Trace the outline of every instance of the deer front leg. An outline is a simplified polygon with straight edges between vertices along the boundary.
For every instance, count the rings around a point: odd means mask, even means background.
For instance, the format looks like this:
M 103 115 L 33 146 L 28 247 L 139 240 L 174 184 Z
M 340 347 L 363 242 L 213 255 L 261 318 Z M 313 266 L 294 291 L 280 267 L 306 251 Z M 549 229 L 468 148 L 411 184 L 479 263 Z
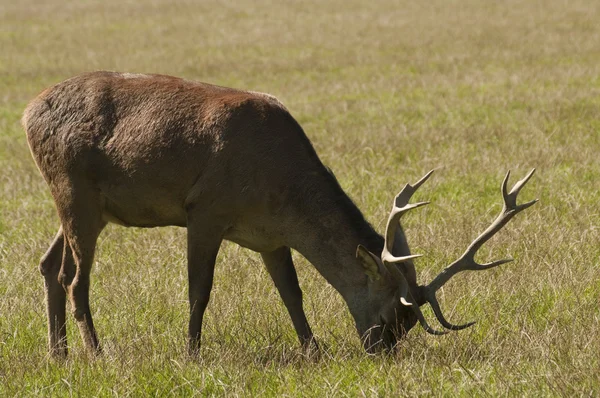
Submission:
M 66 293 L 63 287 L 58 281 L 58 277 L 63 259 L 64 236 L 61 226 L 50 247 L 42 258 L 40 264 L 40 271 L 44 278 L 48 324 L 48 338 L 50 354 L 54 357 L 63 358 L 67 357 L 66 324 Z M 68 256 L 68 259 L 73 257 Z
M 305 315 L 302 302 L 302 294 L 292 259 L 289 247 L 282 247 L 272 252 L 261 253 L 263 260 L 288 311 L 301 344 L 304 349 L 318 349 L 316 342 Z
M 209 301 L 212 287 L 215 263 L 216 259 L 222 240 L 222 233 L 223 229 L 209 226 L 200 220 L 193 217 L 193 215 L 188 214 L 188 223 L 187 227 L 188 241 L 188 270 L 190 315 L 190 319 L 188 333 L 188 347 L 190 355 L 195 356 L 199 354 L 201 342 L 201 332 L 204 313 Z

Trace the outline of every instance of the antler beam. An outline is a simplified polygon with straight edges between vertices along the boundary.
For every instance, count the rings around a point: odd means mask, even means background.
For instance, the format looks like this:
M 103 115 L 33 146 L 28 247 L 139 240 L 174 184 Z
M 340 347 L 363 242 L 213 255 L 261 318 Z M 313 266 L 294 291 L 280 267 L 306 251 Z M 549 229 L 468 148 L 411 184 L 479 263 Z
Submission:
M 436 292 L 449 280 L 456 274 L 462 271 L 468 270 L 472 270 L 476 271 L 489 269 L 514 260 L 512 259 L 506 259 L 498 260 L 483 264 L 477 263 L 474 258 L 476 253 L 482 246 L 486 242 L 509 222 L 512 217 L 536 203 L 537 199 L 517 206 L 517 195 L 534 173 L 536 169 L 532 169 L 530 173 L 521 180 L 517 182 L 511 190 L 507 193 L 507 184 L 510 174 L 510 170 L 506 175 L 503 181 L 501 190 L 502 190 L 504 205 L 500 214 L 492 224 L 478 237 L 474 240 L 461 257 L 446 268 L 428 285 L 421 288 L 425 299 L 432 307 L 437 318 L 444 327 L 453 330 L 458 330 L 466 328 L 474 324 L 474 322 L 470 322 L 462 325 L 454 325 L 447 321 L 443 315 L 436 297 Z
M 399 224 L 400 218 L 409 211 L 427 204 L 430 202 L 421 202 L 413 204 L 409 204 L 410 199 L 416 191 L 432 174 L 435 170 L 432 170 L 413 185 L 407 184 L 404 187 L 396 197 L 387 223 L 384 248 L 382 252 L 381 259 L 385 267 L 394 279 L 398 285 L 400 290 L 400 300 L 402 304 L 409 307 L 415 315 L 424 329 L 428 332 L 435 335 L 442 335 L 448 332 L 435 330 L 429 326 L 417 303 L 413 298 L 407 281 L 396 265 L 414 258 L 420 257 L 422 255 L 413 255 L 398 257 L 393 255 L 392 251 L 395 234 Z

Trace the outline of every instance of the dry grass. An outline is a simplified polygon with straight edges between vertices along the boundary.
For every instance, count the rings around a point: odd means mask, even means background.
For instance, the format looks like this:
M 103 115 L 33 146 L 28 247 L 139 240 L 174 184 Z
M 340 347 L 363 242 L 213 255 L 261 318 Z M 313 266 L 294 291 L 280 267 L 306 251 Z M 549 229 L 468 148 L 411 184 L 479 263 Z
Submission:
M 488 2 L 484 0 L 279 2 L 112 1 L 0 1 L 0 395 L 81 396 L 203 395 L 374 396 L 407 395 L 523 395 L 594 396 L 600 394 L 600 211 L 600 107 L 600 5 L 589 1 L 522 1 Z M 301 256 L 295 256 L 309 320 L 327 350 L 319 362 L 300 357 L 291 323 L 257 255 L 227 243 L 219 255 L 215 286 L 205 323 L 202 360 L 191 362 L 184 351 L 187 316 L 184 229 L 139 230 L 110 227 L 102 235 L 93 277 L 92 305 L 105 350 L 100 359 L 86 359 L 73 324 L 68 324 L 72 357 L 64 364 L 47 359 L 42 280 L 36 265 L 59 224 L 49 194 L 30 157 L 18 120 L 27 101 L 47 86 L 77 73 L 97 69 L 164 73 L 231 86 L 269 92 L 280 98 L 300 121 L 323 159 L 374 225 L 382 229 L 391 198 L 401 185 L 433 167 L 442 168 L 419 196 L 433 201 L 431 206 L 407 218 L 407 231 L 414 251 L 427 254 L 418 264 L 421 281 L 427 281 L 462 251 L 499 211 L 498 185 L 508 167 L 519 177 L 533 166 L 539 171 L 524 192 L 524 199 L 539 197 L 541 202 L 513 222 L 483 250 L 482 257 L 493 258 L 512 254 L 518 261 L 499 270 L 458 276 L 440 296 L 452 320 L 479 319 L 477 326 L 436 339 L 415 328 L 392 357 L 367 357 L 362 351 L 350 317 L 340 297 Z

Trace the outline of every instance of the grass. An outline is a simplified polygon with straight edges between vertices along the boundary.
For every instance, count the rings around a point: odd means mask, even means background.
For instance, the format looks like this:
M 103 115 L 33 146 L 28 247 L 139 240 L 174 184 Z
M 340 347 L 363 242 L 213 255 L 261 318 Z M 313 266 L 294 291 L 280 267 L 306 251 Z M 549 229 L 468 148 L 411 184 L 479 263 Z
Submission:
M 115 1 L 0 0 L 0 307 L 0 396 L 181 396 L 206 395 L 331 396 L 484 396 L 594 396 L 600 394 L 600 210 L 600 121 L 600 5 L 586 0 L 506 1 L 460 0 L 420 2 L 390 1 L 269 2 Z M 36 266 L 59 225 L 50 195 L 30 156 L 19 121 L 24 105 L 42 89 L 77 73 L 98 69 L 163 73 L 230 86 L 272 93 L 285 103 L 304 128 L 324 162 L 334 170 L 344 188 L 378 229 L 383 229 L 391 199 L 404 183 L 415 180 L 430 168 L 441 168 L 418 196 L 433 203 L 406 218 L 406 228 L 413 251 L 427 255 L 417 263 L 421 283 L 430 280 L 480 233 L 500 210 L 499 185 L 506 169 L 513 169 L 513 182 L 535 166 L 539 170 L 523 192 L 523 200 L 539 197 L 541 202 L 514 220 L 480 252 L 482 258 L 516 257 L 516 262 L 485 273 L 468 273 L 455 278 L 439 296 L 451 320 L 479 320 L 472 329 L 434 338 L 415 327 L 393 356 L 369 357 L 362 351 L 352 320 L 341 298 L 303 257 L 294 254 L 309 320 L 325 351 L 320 361 L 301 357 L 291 322 L 257 254 L 226 243 L 219 254 L 213 296 L 206 316 L 201 360 L 191 361 L 184 350 L 187 319 L 184 230 L 175 228 L 142 230 L 108 227 L 100 238 L 92 282 L 92 307 L 105 352 L 97 359 L 87 358 L 71 318 L 68 335 L 72 355 L 63 363 L 47 358 L 43 282 Z

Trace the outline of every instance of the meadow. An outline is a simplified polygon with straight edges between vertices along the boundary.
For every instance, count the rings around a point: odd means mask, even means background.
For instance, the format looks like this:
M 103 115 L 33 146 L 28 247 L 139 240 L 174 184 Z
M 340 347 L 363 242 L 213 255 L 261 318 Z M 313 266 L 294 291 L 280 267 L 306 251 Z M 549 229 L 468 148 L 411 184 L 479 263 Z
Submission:
M 72 0 L 0 0 L 0 396 L 339 396 L 596 396 L 600 394 L 600 22 L 600 3 L 587 0 L 504 0 L 359 1 L 355 0 L 310 1 Z M 324 163 L 333 169 L 342 186 L 377 230 L 383 232 L 393 197 L 406 182 L 413 182 L 433 167 L 439 169 L 415 198 L 433 202 L 402 219 L 413 252 L 425 254 L 416 263 L 420 282 L 426 283 L 458 256 L 501 210 L 500 182 L 508 169 L 512 170 L 511 184 L 535 166 L 537 172 L 521 194 L 521 201 L 539 198 L 539 203 L 519 215 L 480 251 L 478 259 L 485 261 L 511 256 L 517 260 L 493 270 L 458 275 L 438 294 L 447 316 L 456 322 L 478 320 L 473 328 L 437 337 L 415 327 L 391 355 L 368 356 L 363 350 L 351 317 L 341 297 L 300 254 L 293 253 L 309 321 L 323 349 L 320 360 L 303 358 L 291 321 L 257 253 L 226 242 L 218 256 L 213 294 L 205 318 L 201 357 L 194 361 L 186 354 L 186 334 L 188 318 L 185 231 L 180 228 L 140 229 L 109 226 L 100 237 L 92 276 L 91 305 L 104 353 L 95 359 L 87 356 L 72 317 L 68 319 L 69 359 L 57 362 L 48 356 L 43 281 L 37 264 L 60 226 L 49 191 L 31 158 L 19 118 L 28 101 L 48 86 L 91 69 L 167 74 L 238 88 L 271 93 L 281 100 L 303 127 Z M 427 318 L 433 323 L 433 313 L 423 306 Z

